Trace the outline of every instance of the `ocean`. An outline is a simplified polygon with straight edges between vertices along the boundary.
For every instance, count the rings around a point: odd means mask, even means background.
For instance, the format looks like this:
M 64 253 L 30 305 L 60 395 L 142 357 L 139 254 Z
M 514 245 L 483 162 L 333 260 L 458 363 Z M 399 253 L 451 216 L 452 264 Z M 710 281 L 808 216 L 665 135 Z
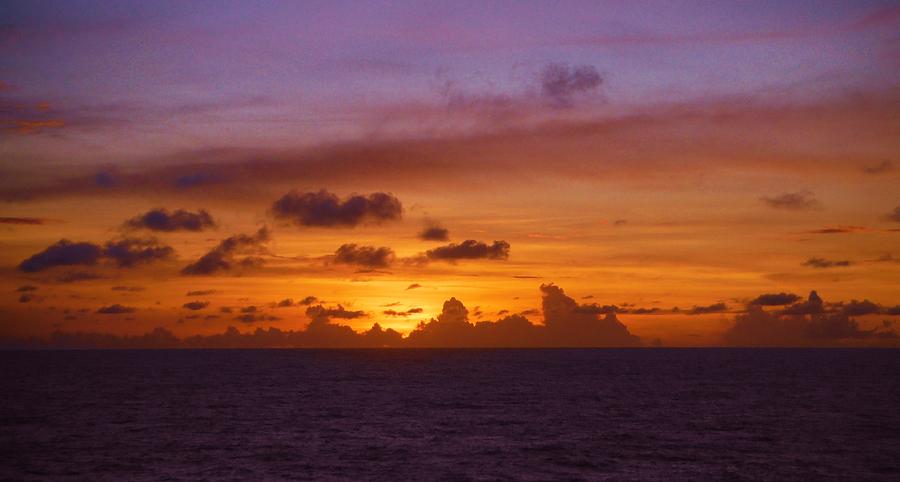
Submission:
M 674 480 L 900 480 L 900 350 L 855 349 L 681 349 L 275 350 L 9 351 L 0 354 L 0 479 L 20 480 Z

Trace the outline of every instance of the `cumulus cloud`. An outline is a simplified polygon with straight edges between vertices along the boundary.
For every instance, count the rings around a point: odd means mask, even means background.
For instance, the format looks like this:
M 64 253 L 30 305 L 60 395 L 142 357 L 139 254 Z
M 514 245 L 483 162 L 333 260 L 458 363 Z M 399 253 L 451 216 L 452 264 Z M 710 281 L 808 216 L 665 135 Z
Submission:
M 541 96 L 556 107 L 568 107 L 573 105 L 576 98 L 583 95 L 597 90 L 604 81 L 594 66 L 587 65 L 571 66 L 557 63 L 550 63 L 543 68 L 540 74 Z
M 817 269 L 822 269 L 834 267 L 846 267 L 851 266 L 852 262 L 848 260 L 829 260 L 824 258 L 816 257 L 811 257 L 801 265 Z
M 449 230 L 443 227 L 437 226 L 436 225 L 427 227 L 419 233 L 418 237 L 423 240 L 430 241 L 445 241 L 449 240 Z
M 187 309 L 195 311 L 204 309 L 204 308 L 208 307 L 210 303 L 205 301 L 195 301 L 191 302 L 185 303 L 182 306 Z
M 336 195 L 325 190 L 317 192 L 307 192 L 291 191 L 283 196 L 272 205 L 271 212 L 276 219 L 289 221 L 299 227 L 355 227 L 362 224 L 378 224 L 388 221 L 399 220 L 402 216 L 402 205 L 399 199 L 388 193 L 377 192 L 367 195 L 354 194 L 343 200 Z
M 505 241 L 495 241 L 490 245 L 483 242 L 472 240 L 466 240 L 459 244 L 453 243 L 426 251 L 425 257 L 430 260 L 448 261 L 452 262 L 464 259 L 480 259 L 503 260 L 509 258 L 510 245 Z
M 124 314 L 136 312 L 136 308 L 127 306 L 124 306 L 120 304 L 112 304 L 114 305 L 104 306 L 96 310 L 96 313 L 101 314 Z
M 781 313 L 785 315 L 806 315 L 824 313 L 824 303 L 822 299 L 815 290 L 810 292 L 807 301 L 792 304 L 786 307 Z
M 259 258 L 248 256 L 237 260 L 236 255 L 265 253 L 264 245 L 269 239 L 269 233 L 267 227 L 262 227 L 253 235 L 238 234 L 222 240 L 218 245 L 194 262 L 184 267 L 180 273 L 187 275 L 208 275 L 231 270 L 236 266 L 255 266 L 259 264 Z
M 775 306 L 788 305 L 800 300 L 802 298 L 796 294 L 780 292 L 782 293 L 768 293 L 760 295 L 749 302 L 750 305 L 767 306 Z
M 290 307 L 295 306 L 294 300 L 292 298 L 288 298 L 280 301 L 275 304 L 275 307 L 279 308 L 286 307 Z
M 157 208 L 149 211 L 125 222 L 125 227 L 133 229 L 145 229 L 155 231 L 171 232 L 176 231 L 201 231 L 206 229 L 215 227 L 215 223 L 212 217 L 207 211 L 202 209 L 195 213 L 186 210 L 180 209 L 170 212 L 163 208 Z
M 369 268 L 379 268 L 388 267 L 395 260 L 395 254 L 393 250 L 387 247 L 359 246 L 356 244 L 344 244 L 336 250 L 333 260 L 335 263 L 353 265 Z
M 341 305 L 339 305 L 335 308 L 327 308 L 321 305 L 307 307 L 305 314 L 313 321 L 325 322 L 332 318 L 345 319 L 354 319 L 368 316 L 366 312 L 360 311 L 347 310 Z
M 817 200 L 812 192 L 806 191 L 785 193 L 772 197 L 763 196 L 759 200 L 771 208 L 783 210 L 796 211 L 812 210 L 821 208 L 821 202 Z
M 318 298 L 315 296 L 310 296 L 312 295 L 304 297 L 304 298 L 298 302 L 298 305 L 302 305 L 305 306 L 310 305 L 318 301 Z

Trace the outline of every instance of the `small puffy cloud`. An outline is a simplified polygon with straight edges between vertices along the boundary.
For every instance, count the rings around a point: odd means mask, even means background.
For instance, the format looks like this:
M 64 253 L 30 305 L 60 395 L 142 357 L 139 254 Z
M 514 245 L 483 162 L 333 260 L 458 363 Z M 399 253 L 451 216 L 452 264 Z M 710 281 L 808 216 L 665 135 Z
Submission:
M 556 107 L 569 107 L 573 105 L 576 97 L 592 92 L 599 88 L 603 81 L 595 67 L 588 65 L 572 66 L 556 63 L 552 63 L 545 66 L 540 73 L 541 96 Z
M 333 260 L 335 263 L 360 266 L 368 268 L 379 268 L 388 267 L 395 260 L 395 254 L 393 250 L 387 247 L 359 246 L 356 244 L 344 244 L 336 250 Z
M 326 308 L 320 304 L 315 306 L 310 306 L 306 311 L 307 316 L 314 321 L 325 322 L 332 318 L 345 319 L 354 319 L 367 316 L 367 312 L 361 311 L 346 310 L 342 305 L 339 305 L 335 308 Z
M 800 300 L 801 297 L 795 294 L 781 292 L 783 293 L 768 293 L 760 295 L 749 302 L 750 305 L 767 306 L 777 306 L 788 305 Z
M 449 232 L 446 228 L 434 225 L 427 227 L 419 233 L 418 237 L 423 240 L 430 241 L 445 241 L 449 240 Z
M 867 299 L 860 301 L 854 299 L 840 306 L 840 311 L 850 316 L 860 316 L 870 314 L 880 313 L 882 310 L 881 306 Z
M 701 314 L 718 313 L 725 312 L 727 309 L 727 305 L 721 302 L 705 306 L 693 306 L 686 314 L 693 315 Z
M 155 231 L 171 232 L 176 231 L 201 231 L 206 229 L 215 227 L 215 222 L 211 216 L 207 211 L 202 209 L 195 213 L 186 210 L 180 209 L 170 212 L 163 208 L 157 208 L 149 211 L 125 222 L 125 227 L 133 229 L 145 229 Z
M 20 263 L 18 267 L 21 271 L 29 273 L 38 272 L 56 266 L 91 265 L 95 265 L 103 255 L 103 249 L 99 246 L 92 243 L 82 242 L 77 243 L 64 239 L 33 255 Z
M 275 304 L 275 307 L 290 307 L 295 306 L 294 300 L 290 298 L 288 298 L 282 300 Z
M 490 245 L 483 242 L 472 240 L 466 240 L 459 244 L 453 243 L 426 251 L 425 255 L 427 259 L 431 260 L 446 261 L 452 262 L 464 259 L 481 259 L 504 260 L 509 257 L 510 246 L 508 242 L 504 241 L 495 241 Z
M 774 209 L 797 211 L 812 210 L 821 208 L 821 202 L 817 200 L 812 192 L 806 191 L 785 193 L 772 197 L 761 197 L 760 201 L 766 205 Z
M 38 290 L 38 287 L 31 285 L 24 285 L 19 287 L 14 291 L 23 293 L 26 292 L 32 292 Z
M 884 218 L 887 220 L 896 222 L 900 222 L 900 206 L 896 206 L 893 211 L 885 215 Z
M 317 192 L 307 192 L 291 191 L 275 202 L 270 210 L 275 218 L 289 221 L 299 227 L 353 227 L 363 224 L 379 224 L 386 221 L 399 220 L 402 216 L 402 205 L 399 199 L 388 193 L 377 192 L 367 195 L 354 194 L 342 200 L 336 195 L 325 190 Z
M 269 233 L 267 227 L 262 227 L 253 235 L 238 234 L 225 239 L 211 250 L 202 256 L 196 261 L 184 267 L 180 273 L 187 275 L 209 275 L 224 271 L 228 271 L 237 266 L 258 266 L 260 259 L 248 256 L 241 259 L 235 259 L 235 255 L 265 252 L 263 245 L 269 240 Z
M 23 294 L 18 298 L 18 302 L 21 303 L 27 303 L 32 301 L 36 299 L 34 295 L 30 294 Z
M 846 267 L 851 266 L 852 262 L 848 260 L 830 260 L 823 258 L 815 257 L 811 257 L 801 265 L 808 267 L 819 269 L 824 269 L 834 267 Z
M 127 306 L 124 306 L 120 304 L 112 304 L 114 305 L 104 306 L 96 310 L 96 313 L 101 314 L 124 314 L 136 312 L 136 308 Z
M 204 308 L 208 307 L 210 303 L 205 301 L 195 301 L 191 302 L 185 303 L 181 306 L 186 309 L 195 311 L 204 309 Z
M 406 291 L 415 289 L 423 287 L 422 286 L 422 285 L 418 283 L 412 283 L 404 290 Z

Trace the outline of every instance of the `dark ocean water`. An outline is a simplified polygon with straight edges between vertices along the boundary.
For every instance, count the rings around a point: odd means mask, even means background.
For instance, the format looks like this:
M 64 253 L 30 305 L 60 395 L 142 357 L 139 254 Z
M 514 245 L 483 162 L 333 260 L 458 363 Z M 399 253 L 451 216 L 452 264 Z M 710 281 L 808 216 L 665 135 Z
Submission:
M 900 480 L 900 350 L 599 349 L 593 350 L 294 350 L 0 352 L 0 478 L 62 480 L 206 479 L 409 480 Z

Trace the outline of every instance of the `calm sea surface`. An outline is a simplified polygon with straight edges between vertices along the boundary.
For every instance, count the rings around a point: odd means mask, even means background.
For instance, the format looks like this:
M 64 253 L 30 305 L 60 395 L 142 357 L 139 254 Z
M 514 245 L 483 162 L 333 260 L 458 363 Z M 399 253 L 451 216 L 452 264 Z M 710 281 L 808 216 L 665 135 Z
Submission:
M 591 349 L 587 350 L 277 350 L 0 352 L 0 479 L 52 480 L 206 479 L 211 480 L 511 480 L 900 480 L 900 350 Z

